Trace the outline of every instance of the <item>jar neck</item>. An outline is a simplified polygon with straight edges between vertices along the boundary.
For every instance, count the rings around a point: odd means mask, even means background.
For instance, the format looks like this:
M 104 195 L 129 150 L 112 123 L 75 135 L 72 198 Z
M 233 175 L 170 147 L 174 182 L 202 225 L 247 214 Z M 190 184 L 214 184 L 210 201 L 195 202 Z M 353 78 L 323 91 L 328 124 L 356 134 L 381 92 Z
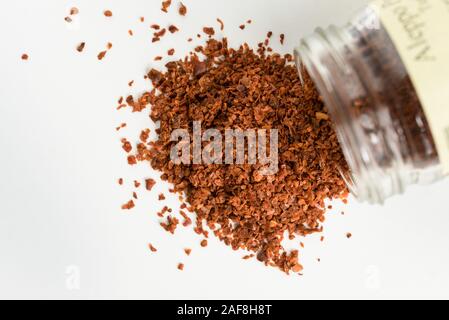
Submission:
M 367 74 L 363 74 L 364 66 L 361 60 L 356 63 L 357 57 L 360 53 L 353 47 L 349 26 L 342 29 L 332 26 L 327 29 L 317 29 L 315 33 L 303 39 L 300 45 L 295 51 L 295 57 L 302 81 L 308 76 L 312 79 L 323 98 L 334 124 L 341 146 L 349 167 L 349 172 L 341 170 L 342 175 L 351 191 L 359 200 L 374 203 L 383 203 L 387 198 L 404 192 L 405 188 L 416 180 L 408 167 L 400 136 L 395 128 L 394 120 L 389 113 L 376 99 L 371 93 L 377 89 L 371 88 L 374 82 Z M 361 112 L 357 108 L 366 101 L 361 101 L 361 97 L 371 99 L 374 106 Z

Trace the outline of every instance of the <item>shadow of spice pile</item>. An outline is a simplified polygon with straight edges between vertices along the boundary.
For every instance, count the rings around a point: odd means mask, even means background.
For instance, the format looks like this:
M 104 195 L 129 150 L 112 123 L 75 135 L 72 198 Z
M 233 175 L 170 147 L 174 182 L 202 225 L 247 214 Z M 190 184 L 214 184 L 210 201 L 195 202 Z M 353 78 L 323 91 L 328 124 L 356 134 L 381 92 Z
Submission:
M 347 190 L 338 172 L 339 167 L 345 168 L 346 164 L 322 101 L 310 80 L 302 87 L 290 54 L 283 57 L 278 54 L 266 55 L 262 44 L 256 53 L 245 44 L 237 50 L 228 48 L 227 41 L 210 39 L 205 47 L 200 47 L 195 51 L 205 56 L 202 61 L 195 53 L 181 61 L 167 63 L 165 73 L 152 69 L 148 75 L 156 89 L 146 93 L 137 101 L 127 101 L 135 111 L 143 110 L 147 105 L 151 105 L 151 120 L 160 122 L 159 137 L 157 141 L 138 145 L 137 161 L 149 161 L 154 169 L 162 172 L 162 179 L 174 184 L 174 191 L 185 194 L 190 211 L 197 214 L 195 232 L 208 237 L 205 225 L 221 240 L 235 250 L 244 249 L 252 251 L 259 261 L 287 272 L 301 272 L 303 268 L 298 259 L 298 250 L 288 251 L 281 245 L 286 234 L 291 239 L 322 231 L 321 223 L 325 220 L 325 199 L 346 198 Z M 202 121 L 202 131 L 212 127 L 224 133 L 224 129 L 279 129 L 279 172 L 275 175 L 265 177 L 258 174 L 259 165 L 175 165 L 170 159 L 171 148 L 178 142 L 170 142 L 171 133 L 178 128 L 188 129 L 192 133 L 193 121 Z

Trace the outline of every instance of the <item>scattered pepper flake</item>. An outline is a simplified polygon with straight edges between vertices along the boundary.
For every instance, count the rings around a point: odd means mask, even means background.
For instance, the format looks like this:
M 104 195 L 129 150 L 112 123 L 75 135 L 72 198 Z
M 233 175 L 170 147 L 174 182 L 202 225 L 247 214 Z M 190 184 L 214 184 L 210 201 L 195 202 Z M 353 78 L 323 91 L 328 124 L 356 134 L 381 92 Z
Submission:
M 180 30 L 174 25 L 170 25 L 168 29 L 171 34 L 172 32 L 172 34 L 177 32 Z
M 220 30 L 223 31 L 225 26 L 223 21 L 219 18 L 217 18 L 217 21 L 220 25 Z
M 242 30 L 243 30 L 247 27 L 243 24 L 238 27 Z
M 122 147 L 124 151 L 128 153 L 132 151 L 132 146 L 130 142 L 128 141 L 126 141 L 128 140 L 124 138 L 120 141 L 122 142 Z
M 132 36 L 134 35 L 133 30 L 129 29 L 128 32 L 129 35 Z
M 119 178 L 118 180 L 118 184 L 121 185 L 123 185 L 124 181 L 123 178 Z
M 213 37 L 211 36 L 215 35 L 215 31 L 213 27 L 204 27 L 203 30 L 203 32 L 209 36 L 209 37 Z
M 107 51 L 104 51 L 100 52 L 97 56 L 98 60 L 101 60 L 99 61 L 103 60 L 107 53 Z
M 183 263 L 179 263 L 177 268 L 179 269 L 177 270 L 183 271 L 185 266 L 184 265 Z
M 160 194 L 158 198 L 159 201 L 163 201 L 167 199 L 166 198 L 164 194 Z
M 146 179 L 145 182 L 146 190 L 151 191 L 155 185 L 156 183 L 156 181 L 155 180 L 150 178 L 151 179 Z
M 25 61 L 29 60 L 29 55 L 27 54 L 22 54 L 21 59 Z
M 86 43 L 85 42 L 81 42 L 77 47 L 76 50 L 81 53 L 85 48 Z
M 169 56 L 173 56 L 175 53 L 175 49 L 171 48 L 173 49 L 169 49 L 167 53 Z
M 157 248 L 156 248 L 150 243 L 148 246 L 151 252 L 157 252 L 158 251 Z
M 202 248 L 203 247 L 207 247 L 208 246 L 208 242 L 205 238 L 204 240 L 202 240 L 200 244 Z
M 180 6 L 178 11 L 181 16 L 186 16 L 187 12 L 187 8 L 181 1 Z
M 351 233 L 347 233 L 346 236 L 348 239 L 352 238 L 352 234 Z
M 114 16 L 113 15 L 112 11 L 108 10 L 105 10 L 104 12 L 104 16 L 109 18 L 110 17 Z
M 116 126 L 116 131 L 122 130 L 121 129 L 126 127 L 128 125 L 125 123 L 120 124 L 117 128 Z
M 151 28 L 155 30 L 160 30 L 160 26 L 156 24 L 152 24 L 154 25 L 151 25 Z
M 79 13 L 79 9 L 76 7 L 72 7 L 70 10 L 70 15 L 77 15 Z
M 122 205 L 122 210 L 130 210 L 134 208 L 135 206 L 135 204 L 133 200 L 131 200 L 126 203 L 127 204 Z
M 168 10 L 171 5 L 172 1 L 171 0 L 167 0 L 162 2 L 162 6 L 161 10 L 166 13 L 168 13 Z
M 190 256 L 192 251 L 193 250 L 189 248 L 185 248 L 187 249 L 184 249 L 185 254 L 188 256 Z
M 284 45 L 285 39 L 285 34 L 281 34 L 280 37 L 280 41 L 281 45 Z

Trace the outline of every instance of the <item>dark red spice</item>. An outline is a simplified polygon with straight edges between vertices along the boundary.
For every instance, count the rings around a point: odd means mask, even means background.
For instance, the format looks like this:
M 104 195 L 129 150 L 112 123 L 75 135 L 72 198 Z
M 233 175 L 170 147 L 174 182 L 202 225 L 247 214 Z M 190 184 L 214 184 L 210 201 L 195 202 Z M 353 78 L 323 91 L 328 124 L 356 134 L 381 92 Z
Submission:
M 29 60 L 29 55 L 27 54 L 22 54 L 21 59 L 25 61 L 28 60 Z
M 104 51 L 100 52 L 97 56 L 98 60 L 101 60 L 99 61 L 103 60 L 107 53 L 107 51 Z
M 219 18 L 217 18 L 217 21 L 220 25 L 220 30 L 223 31 L 224 29 L 224 22 Z
M 175 49 L 171 48 L 173 49 L 169 49 L 167 53 L 169 57 L 170 56 L 173 56 L 175 53 Z
M 124 138 L 121 140 L 122 144 L 122 148 L 126 151 L 124 152 L 130 153 L 132 150 L 132 146 L 130 142 L 128 141 L 126 141 L 128 140 Z
M 131 200 L 126 203 L 127 204 L 122 205 L 122 210 L 130 210 L 134 208 L 135 206 L 135 204 L 133 200 Z
M 180 6 L 178 11 L 181 16 L 186 16 L 187 12 L 187 8 L 181 1 Z
M 104 16 L 107 17 L 112 17 L 113 15 L 112 11 L 108 10 L 105 10 L 104 12 Z
M 192 251 L 193 250 L 189 248 L 185 248 L 187 249 L 184 249 L 185 254 L 188 256 L 190 256 Z
M 347 190 L 337 168 L 345 168 L 346 164 L 331 123 L 323 118 L 327 113 L 320 96 L 309 78 L 305 78 L 301 85 L 296 68 L 289 57 L 267 53 L 263 42 L 256 53 L 245 44 L 236 50 L 228 48 L 227 38 L 220 41 L 210 39 L 205 47 L 199 47 L 197 51 L 206 57 L 202 61 L 195 53 L 185 59 L 167 64 L 167 71 L 161 72 L 152 68 L 147 77 L 153 82 L 155 90 L 144 94 L 140 107 L 151 105 L 151 120 L 160 122 L 157 141 L 139 147 L 138 153 L 139 161 L 148 161 L 154 169 L 162 172 L 161 178 L 173 185 L 173 192 L 183 193 L 188 204 L 181 207 L 197 214 L 194 231 L 207 238 L 208 232 L 202 225 L 207 225 L 217 238 L 235 250 L 245 249 L 257 256 L 258 260 L 270 266 L 275 266 L 285 272 L 302 273 L 298 250 L 288 251 L 281 245 L 285 234 L 290 238 L 321 232 L 326 210 L 325 200 L 343 198 Z M 202 120 L 203 129 L 214 128 L 222 131 L 228 128 L 252 129 L 261 127 L 277 129 L 279 133 L 279 172 L 273 176 L 265 177 L 258 174 L 258 167 L 252 165 L 238 166 L 174 165 L 170 160 L 170 152 L 174 142 L 170 140 L 171 133 L 177 128 L 189 128 L 194 120 Z M 173 233 L 179 223 L 176 218 L 167 217 L 167 222 L 160 224 L 168 231 Z M 208 242 L 205 238 L 200 246 L 207 246 Z
M 168 29 L 171 34 L 172 32 L 172 34 L 177 32 L 180 30 L 174 25 L 170 25 Z
M 200 242 L 201 247 L 207 247 L 208 245 L 208 241 L 205 239 Z
M 158 250 L 150 243 L 148 246 L 151 252 L 157 252 Z
M 204 27 L 203 30 L 203 32 L 209 36 L 210 37 L 214 35 L 215 35 L 215 31 L 213 27 Z
M 135 156 L 131 155 L 127 157 L 128 161 L 128 164 L 131 165 L 135 165 L 137 164 L 137 160 Z
M 179 269 L 177 270 L 183 271 L 185 266 L 184 265 L 183 263 L 179 263 L 177 268 Z
M 284 45 L 285 39 L 285 34 L 281 34 L 280 37 L 280 42 L 283 46 Z
M 171 0 L 167 0 L 162 2 L 162 6 L 161 10 L 166 13 L 167 13 L 170 6 L 171 6 L 172 2 Z
M 166 200 L 166 198 L 164 194 L 160 194 L 158 197 L 159 202 L 160 201 L 162 201 Z
M 85 48 L 86 43 L 85 42 L 81 42 L 77 47 L 76 50 L 81 53 Z
M 123 178 L 119 178 L 118 180 L 118 184 L 121 185 L 123 185 L 124 181 Z
M 153 179 L 147 179 L 146 178 L 145 183 L 146 190 L 150 191 L 152 190 L 156 183 L 157 182 Z

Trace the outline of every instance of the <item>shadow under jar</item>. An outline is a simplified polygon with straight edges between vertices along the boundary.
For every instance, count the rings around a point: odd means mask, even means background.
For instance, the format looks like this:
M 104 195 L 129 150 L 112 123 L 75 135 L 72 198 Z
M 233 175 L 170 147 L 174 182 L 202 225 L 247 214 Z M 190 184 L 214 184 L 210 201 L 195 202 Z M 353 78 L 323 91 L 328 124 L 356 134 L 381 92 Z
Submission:
M 295 52 L 296 61 L 302 80 L 308 76 L 312 79 L 323 98 L 335 127 L 350 170 L 340 170 L 350 190 L 359 200 L 374 203 L 382 203 L 391 196 L 403 193 L 408 186 L 415 184 L 428 184 L 444 178 L 445 172 L 426 113 L 409 72 L 389 32 L 383 23 L 375 7 L 369 6 L 364 9 L 349 23 L 341 28 L 332 26 L 327 29 L 317 29 L 315 33 L 303 39 Z M 449 78 L 446 86 L 449 91 Z

